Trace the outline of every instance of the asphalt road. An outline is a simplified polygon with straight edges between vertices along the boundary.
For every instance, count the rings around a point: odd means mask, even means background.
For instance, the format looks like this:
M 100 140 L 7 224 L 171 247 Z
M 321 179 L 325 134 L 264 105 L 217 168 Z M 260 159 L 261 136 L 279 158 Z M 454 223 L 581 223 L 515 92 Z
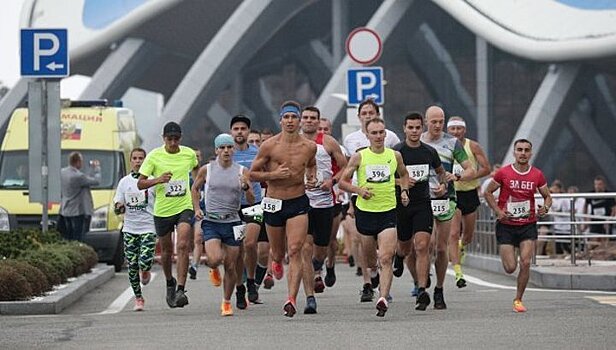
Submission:
M 221 289 L 211 286 L 207 277 L 207 268 L 201 267 L 197 281 L 189 281 L 187 287 L 190 304 L 182 309 L 169 309 L 164 300 L 164 280 L 159 265 L 154 270 L 157 274 L 151 284 L 145 287 L 146 308 L 145 312 L 132 312 L 133 301 L 123 302 L 121 296 L 128 287 L 127 272 L 119 273 L 107 283 L 84 297 L 59 315 L 32 316 L 0 316 L 0 349 L 33 348 L 56 349 L 230 349 L 362 349 L 366 348 L 401 349 L 471 349 L 519 348 L 548 349 L 613 349 L 616 343 L 616 293 L 529 290 L 524 299 L 529 311 L 523 315 L 511 312 L 515 281 L 509 277 L 470 269 L 465 270 L 470 283 L 465 289 L 456 289 L 451 275 L 444 284 L 448 310 L 433 310 L 432 305 L 424 312 L 414 311 L 414 299 L 409 296 L 411 281 L 407 271 L 402 278 L 394 280 L 392 292 L 394 300 L 384 318 L 376 317 L 375 303 L 359 303 L 360 279 L 348 265 L 340 263 L 337 267 L 338 281 L 334 287 L 317 296 L 318 315 L 303 315 L 304 299 L 302 290 L 298 299 L 299 312 L 292 320 L 283 316 L 281 307 L 286 295 L 286 280 L 278 281 L 272 290 L 261 290 L 262 305 L 250 305 L 247 310 L 235 310 L 234 317 L 220 317 Z

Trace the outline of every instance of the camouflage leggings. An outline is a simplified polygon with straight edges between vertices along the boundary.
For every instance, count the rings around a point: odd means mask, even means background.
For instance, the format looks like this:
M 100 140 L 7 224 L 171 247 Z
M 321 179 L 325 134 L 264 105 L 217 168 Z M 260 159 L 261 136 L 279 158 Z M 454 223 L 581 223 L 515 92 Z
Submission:
M 154 258 L 156 239 L 155 233 L 135 234 L 124 232 L 123 235 L 124 239 L 125 255 L 127 259 L 129 280 L 131 286 L 136 297 L 141 297 L 142 293 L 140 283 L 139 271 L 149 271 L 152 266 Z

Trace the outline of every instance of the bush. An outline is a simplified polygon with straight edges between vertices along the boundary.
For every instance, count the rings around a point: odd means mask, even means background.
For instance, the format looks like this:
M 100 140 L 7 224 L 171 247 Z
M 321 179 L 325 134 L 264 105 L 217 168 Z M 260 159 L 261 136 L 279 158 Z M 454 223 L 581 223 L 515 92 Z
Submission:
M 17 270 L 7 265 L 0 265 L 0 280 L 3 283 L 0 283 L 0 301 L 5 301 L 24 300 L 32 296 L 32 291 L 25 277 L 21 276 Z
M 72 269 L 71 273 L 68 277 L 75 277 L 81 275 L 89 270 L 86 259 L 81 253 L 80 251 L 76 249 L 74 245 L 64 244 L 51 244 L 53 245 L 48 245 L 43 249 L 49 249 L 66 256 L 70 260 Z
M 51 230 L 44 234 L 40 229 L 32 229 L 20 228 L 7 233 L 0 234 L 0 256 L 8 258 L 17 258 L 24 252 L 38 249 L 44 244 L 48 244 L 57 243 L 63 241 L 60 235 L 57 231 Z
M 85 259 L 87 268 L 85 272 L 88 272 L 94 267 L 98 264 L 98 256 L 95 250 L 90 246 L 83 243 L 73 241 L 66 244 L 75 248 Z
M 49 284 L 47 279 L 45 275 L 37 268 L 24 261 L 17 260 L 13 259 L 5 259 L 7 260 L 0 261 L 0 265 L 8 266 L 13 268 L 21 275 L 26 279 L 31 289 L 32 295 L 37 296 L 42 294 L 47 291 L 51 289 L 51 285 Z
M 43 259 L 40 255 L 34 254 L 30 254 L 22 256 L 19 260 L 23 261 L 35 267 L 41 271 L 46 279 L 50 289 L 53 286 L 62 283 L 62 279 L 54 266 L 49 262 Z M 0 284 L 2 281 L 0 278 Z
M 31 251 L 24 253 L 27 258 L 31 258 L 41 260 L 49 263 L 53 267 L 53 271 L 60 277 L 60 283 L 66 282 L 67 278 L 71 276 L 73 271 L 73 267 L 70 259 L 63 254 L 48 248 Z

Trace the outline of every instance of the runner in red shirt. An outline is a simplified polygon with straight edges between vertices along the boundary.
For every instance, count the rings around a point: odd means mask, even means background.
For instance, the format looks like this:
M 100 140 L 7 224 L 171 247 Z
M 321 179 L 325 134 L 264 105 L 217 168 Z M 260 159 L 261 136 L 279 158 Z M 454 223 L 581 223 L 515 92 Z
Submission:
M 532 143 L 524 138 L 514 141 L 514 152 L 515 162 L 508 166 L 503 167 L 497 172 L 484 193 L 484 197 L 497 216 L 496 237 L 503 266 L 506 272 L 510 274 L 516 270 L 517 264 L 515 253 L 515 247 L 519 247 L 520 253 L 520 269 L 517 280 L 517 290 L 513 305 L 513 312 L 526 312 L 526 308 L 522 303 L 522 298 L 528 282 L 531 261 L 538 233 L 536 228 L 537 216 L 541 217 L 547 214 L 552 204 L 552 200 L 543 172 L 529 164 L 532 153 Z M 536 209 L 534 195 L 538 191 L 544 197 L 544 204 Z M 500 188 L 500 193 L 497 204 L 493 192 Z

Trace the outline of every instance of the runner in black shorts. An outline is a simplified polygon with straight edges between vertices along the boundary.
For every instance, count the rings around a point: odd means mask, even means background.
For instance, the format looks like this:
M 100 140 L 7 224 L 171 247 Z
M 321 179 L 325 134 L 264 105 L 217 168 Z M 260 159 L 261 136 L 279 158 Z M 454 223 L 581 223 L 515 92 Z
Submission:
M 140 190 L 155 187 L 156 199 L 154 209 L 154 220 L 157 233 L 162 250 L 161 257 L 161 262 L 166 280 L 167 290 L 166 301 L 170 308 L 183 307 L 189 303 L 184 288 L 186 281 L 189 262 L 189 249 L 191 245 L 192 233 L 191 221 L 194 214 L 191 193 L 189 186 L 189 173 L 193 171 L 193 178 L 195 177 L 198 163 L 194 150 L 179 144 L 181 137 L 181 128 L 176 122 L 169 122 L 164 126 L 163 133 L 164 146 L 155 149 L 148 154 L 139 171 L 140 175 L 137 185 Z M 173 248 L 172 233 L 175 227 L 177 231 L 177 282 L 172 273 L 172 260 Z
M 433 224 L 433 217 L 430 199 L 429 180 L 429 169 L 435 169 L 436 173 L 442 175 L 445 171 L 442 166 L 438 153 L 434 148 L 420 141 L 420 137 L 423 130 L 423 117 L 420 113 L 414 112 L 408 114 L 405 118 L 404 126 L 405 140 L 394 147 L 401 155 L 409 175 L 409 206 L 402 205 L 400 198 L 400 188 L 397 189 L 398 237 L 397 251 L 394 260 L 394 276 L 401 277 L 404 271 L 404 257 L 411 253 L 416 258 L 410 260 L 415 263 L 409 266 L 410 271 L 414 271 L 417 276 L 414 281 L 417 287 L 416 310 L 425 310 L 430 303 L 430 297 L 426 291 L 430 265 L 429 247 Z

